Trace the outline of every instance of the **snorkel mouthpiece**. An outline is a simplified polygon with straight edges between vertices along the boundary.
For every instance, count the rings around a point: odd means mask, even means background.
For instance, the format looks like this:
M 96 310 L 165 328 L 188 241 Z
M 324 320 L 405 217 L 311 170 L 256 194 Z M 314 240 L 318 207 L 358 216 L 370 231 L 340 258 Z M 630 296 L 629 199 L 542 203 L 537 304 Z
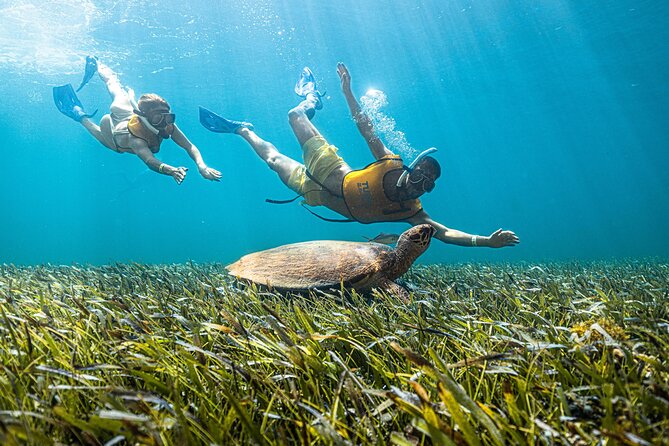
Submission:
M 174 131 L 174 124 L 167 124 L 167 125 L 159 130 L 159 136 L 160 136 L 164 139 L 169 139 Z
M 409 181 L 409 175 L 413 170 L 420 160 L 424 159 L 427 156 L 437 151 L 436 147 L 432 147 L 425 150 L 418 155 L 408 166 L 404 166 L 404 172 L 400 176 L 396 184 L 396 187 L 402 187 L 407 185 Z

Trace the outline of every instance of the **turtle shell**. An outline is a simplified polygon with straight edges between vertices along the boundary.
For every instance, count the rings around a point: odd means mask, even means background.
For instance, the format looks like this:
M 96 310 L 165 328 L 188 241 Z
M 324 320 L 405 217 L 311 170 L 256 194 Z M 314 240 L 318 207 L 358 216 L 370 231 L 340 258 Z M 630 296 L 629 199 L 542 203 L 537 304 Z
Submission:
M 338 241 L 310 241 L 280 246 L 272 249 L 249 254 L 226 267 L 232 276 L 264 286 L 281 290 L 293 290 L 297 291 L 318 288 L 339 287 L 341 282 L 355 288 L 368 288 L 377 286 L 377 282 L 385 277 L 383 272 L 389 265 L 393 248 L 377 243 L 365 243 Z

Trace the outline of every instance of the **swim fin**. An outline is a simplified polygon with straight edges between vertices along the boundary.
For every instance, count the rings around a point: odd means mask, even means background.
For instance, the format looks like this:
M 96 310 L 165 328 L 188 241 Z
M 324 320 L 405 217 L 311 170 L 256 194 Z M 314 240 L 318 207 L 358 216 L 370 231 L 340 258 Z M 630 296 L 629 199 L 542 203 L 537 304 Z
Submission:
M 94 56 L 87 56 L 86 61 L 85 70 L 83 79 L 80 85 L 75 92 L 79 92 L 90 80 L 94 76 L 98 69 L 97 62 L 97 58 Z
M 299 96 L 304 97 L 311 93 L 315 94 L 319 98 L 324 96 L 325 92 L 322 93 L 316 89 L 316 84 L 314 76 L 312 71 L 308 67 L 304 67 L 296 84 L 294 89 L 296 94 Z
M 253 126 L 251 123 L 226 119 L 201 106 L 199 108 L 199 119 L 201 124 L 207 129 L 213 132 L 220 133 L 235 133 L 241 126 L 253 131 Z
M 92 117 L 97 113 L 97 109 L 92 113 L 86 113 L 83 108 L 82 104 L 77 97 L 75 92 L 71 84 L 67 84 L 61 86 L 53 87 L 53 96 L 55 104 L 59 111 L 68 117 L 80 123 L 83 118 L 88 118 Z
M 324 96 L 325 92 L 322 93 L 316 89 L 316 82 L 312 71 L 308 67 L 304 67 L 296 84 L 294 90 L 297 95 L 306 98 L 309 94 L 313 94 L 315 96 L 316 100 L 314 109 L 310 108 L 306 112 L 308 119 L 311 120 L 315 114 L 315 110 L 321 110 L 324 107 L 320 98 Z

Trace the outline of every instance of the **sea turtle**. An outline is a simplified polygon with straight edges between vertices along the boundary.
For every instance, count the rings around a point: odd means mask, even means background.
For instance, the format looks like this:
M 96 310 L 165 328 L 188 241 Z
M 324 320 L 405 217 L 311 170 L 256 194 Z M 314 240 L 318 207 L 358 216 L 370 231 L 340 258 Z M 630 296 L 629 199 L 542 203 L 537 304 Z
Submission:
M 305 291 L 313 289 L 339 288 L 342 283 L 346 287 L 363 292 L 376 288 L 392 293 L 406 300 L 408 296 L 408 291 L 393 281 L 407 271 L 413 263 L 427 248 L 435 231 L 428 223 L 412 227 L 400 235 L 395 248 L 382 244 L 372 242 L 312 241 L 280 246 L 272 249 L 249 254 L 226 267 L 229 273 L 236 278 L 280 291 Z

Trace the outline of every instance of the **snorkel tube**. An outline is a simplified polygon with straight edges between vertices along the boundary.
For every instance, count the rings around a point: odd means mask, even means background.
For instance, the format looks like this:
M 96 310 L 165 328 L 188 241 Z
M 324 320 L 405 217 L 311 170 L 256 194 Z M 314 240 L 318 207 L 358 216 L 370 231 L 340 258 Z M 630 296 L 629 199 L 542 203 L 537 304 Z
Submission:
M 430 154 L 436 152 L 437 150 L 434 146 L 425 150 L 418 155 L 408 166 L 404 166 L 404 170 L 398 179 L 397 184 L 396 182 L 396 187 L 400 188 L 401 187 L 406 186 L 409 180 L 409 176 L 419 161 L 423 159 Z
M 146 128 L 152 133 L 160 136 L 164 138 L 169 138 L 170 135 L 165 136 L 165 132 L 163 132 L 152 125 L 145 116 L 143 112 L 139 108 L 138 104 L 135 99 L 134 90 L 128 87 L 128 94 L 129 100 L 133 108 L 133 113 L 138 116 L 139 119 Z

